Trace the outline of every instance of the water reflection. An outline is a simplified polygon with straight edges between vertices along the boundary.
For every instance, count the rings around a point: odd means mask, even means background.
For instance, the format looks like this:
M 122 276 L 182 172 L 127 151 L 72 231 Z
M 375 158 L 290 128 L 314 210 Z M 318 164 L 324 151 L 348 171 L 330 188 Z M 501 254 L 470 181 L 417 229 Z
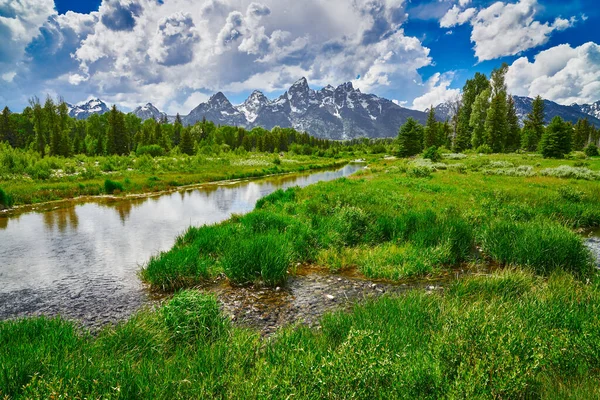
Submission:
M 349 175 L 362 167 L 358 165 L 349 165 L 335 171 L 327 171 L 299 176 L 275 177 L 263 180 L 220 185 L 216 184 L 197 189 L 171 193 L 149 198 L 86 203 L 41 213 L 34 212 L 10 218 L 0 217 L 0 294 L 26 289 L 49 289 L 68 281 L 71 288 L 89 291 L 109 291 L 117 289 L 107 287 L 106 282 L 112 280 L 121 287 L 139 288 L 140 284 L 135 273 L 152 255 L 170 248 L 176 237 L 191 225 L 213 224 L 229 218 L 233 213 L 240 214 L 252 210 L 258 199 L 280 188 L 303 186 L 320 181 L 330 180 Z

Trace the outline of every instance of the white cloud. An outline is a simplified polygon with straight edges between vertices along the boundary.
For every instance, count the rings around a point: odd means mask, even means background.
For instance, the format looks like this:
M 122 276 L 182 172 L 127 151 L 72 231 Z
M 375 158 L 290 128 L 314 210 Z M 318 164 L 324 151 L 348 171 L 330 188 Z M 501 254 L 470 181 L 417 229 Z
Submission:
M 459 4 L 461 7 L 465 7 L 466 5 L 470 4 L 472 0 L 459 0 Z
M 518 54 L 524 51 L 547 43 L 552 32 L 566 29 L 574 24 L 574 19 L 569 21 L 558 17 L 552 24 L 548 22 L 542 23 L 534 19 L 538 9 L 537 0 L 522 0 L 514 4 L 506 4 L 498 1 L 485 9 L 481 10 L 471 22 L 473 28 L 470 40 L 475 43 L 475 54 L 479 61 L 491 60 L 500 57 Z
M 444 15 L 440 21 L 440 26 L 443 28 L 449 28 L 466 23 L 476 14 L 476 8 L 469 8 L 463 11 L 455 5 Z
M 530 62 L 526 57 L 519 58 L 510 66 L 506 78 L 508 88 L 513 94 L 534 97 L 538 95 L 561 104 L 569 105 L 573 103 L 590 103 L 600 100 L 600 46 L 594 42 L 589 42 L 574 48 L 567 44 L 556 46 L 543 51 L 536 55 L 534 61 Z
M 443 74 L 437 73 L 431 76 L 429 80 L 425 84 L 427 92 L 423 95 L 414 99 L 412 107 L 414 109 L 423 111 L 429 108 L 454 99 L 460 95 L 460 89 L 449 89 L 449 87 L 452 82 L 454 75 L 451 71 Z
M 12 82 L 17 73 L 15 72 L 17 71 L 12 71 L 4 73 L 1 76 L 4 81 L 8 82 Z

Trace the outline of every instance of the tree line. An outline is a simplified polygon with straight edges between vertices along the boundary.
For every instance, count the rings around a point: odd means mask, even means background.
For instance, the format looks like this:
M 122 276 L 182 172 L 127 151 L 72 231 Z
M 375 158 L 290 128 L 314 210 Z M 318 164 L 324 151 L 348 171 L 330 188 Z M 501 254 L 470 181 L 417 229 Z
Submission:
M 69 156 L 83 154 L 91 156 L 128 154 L 132 152 L 139 154 L 161 155 L 171 152 L 193 155 L 200 151 L 225 151 L 242 149 L 246 151 L 275 152 L 293 151 L 299 154 L 312 154 L 317 151 L 328 151 L 334 153 L 343 146 L 348 147 L 372 144 L 373 141 L 360 139 L 343 142 L 316 138 L 305 132 L 300 132 L 292 128 L 282 128 L 278 127 L 268 130 L 258 127 L 248 130 L 241 127 L 219 126 L 205 119 L 191 126 L 184 126 L 179 113 L 171 124 L 165 116 L 159 120 L 150 119 L 143 121 L 132 113 L 123 113 L 114 106 L 105 115 L 93 114 L 83 121 L 70 117 L 67 104 L 61 100 L 55 101 L 49 96 L 42 105 L 37 98 L 30 100 L 30 105 L 24 109 L 22 113 L 12 113 L 8 107 L 4 108 L 0 117 L 0 142 L 6 142 L 12 147 L 37 151 L 43 156 Z
M 581 119 L 574 125 L 556 116 L 548 126 L 544 126 L 545 114 L 543 99 L 538 95 L 533 102 L 531 112 L 526 116 L 521 127 L 513 97 L 508 93 L 505 78 L 508 67 L 505 63 L 499 68 L 494 70 L 489 80 L 485 74 L 478 73 L 464 85 L 461 98 L 452 104 L 452 118 L 442 123 L 436 120 L 434 106 L 430 108 L 426 125 L 423 126 L 413 119 L 409 119 L 400 129 L 398 136 L 398 154 L 405 157 L 412 156 L 432 147 L 445 147 L 459 153 L 472 148 L 481 153 L 506 153 L 518 151 L 540 152 L 546 157 L 560 158 L 572 151 L 588 150 L 590 154 L 595 155 L 600 137 L 600 132 L 586 119 Z

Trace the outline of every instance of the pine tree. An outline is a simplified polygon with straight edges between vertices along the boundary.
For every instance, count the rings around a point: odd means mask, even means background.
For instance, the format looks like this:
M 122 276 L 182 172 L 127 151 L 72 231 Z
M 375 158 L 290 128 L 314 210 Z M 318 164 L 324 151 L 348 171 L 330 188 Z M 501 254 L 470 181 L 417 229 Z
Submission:
M 408 118 L 405 124 L 400 129 L 397 140 L 399 146 L 398 155 L 402 157 L 410 157 L 420 153 L 422 151 L 422 147 L 424 132 L 423 126 L 412 118 Z
M 106 134 L 106 153 L 110 155 L 115 154 L 121 155 L 127 152 L 126 136 L 125 121 L 124 114 L 117 109 L 115 105 L 113 105 L 108 115 L 108 124 Z
M 470 121 L 470 126 L 472 130 L 471 143 L 473 148 L 476 149 L 487 142 L 485 126 L 488 111 L 490 104 L 489 100 L 491 93 L 491 89 L 487 89 L 478 95 L 474 103 L 473 103 Z
M 450 148 L 451 138 L 452 132 L 452 128 L 448 120 L 444 122 L 438 122 L 438 136 L 437 147 L 443 147 Z
M 41 106 L 37 97 L 35 97 L 29 100 L 32 108 L 32 122 L 34 127 L 35 139 L 35 145 L 36 149 L 41 155 L 43 158 L 45 155 L 45 149 L 46 143 L 44 131 L 43 110 Z
M 539 143 L 540 150 L 544 158 L 562 158 L 571 151 L 572 133 L 572 129 L 569 124 L 565 122 L 559 116 L 555 116 L 546 129 Z
M 495 153 L 503 152 L 505 146 L 506 138 L 508 135 L 508 129 L 507 118 L 508 114 L 507 105 L 507 90 L 505 82 L 505 75 L 508 70 L 508 66 L 505 62 L 500 68 L 493 71 L 491 77 L 492 98 L 485 123 L 485 134 L 487 143 Z
M 579 119 L 574 127 L 573 142 L 573 149 L 579 151 L 583 150 L 593 135 L 593 127 L 587 119 Z
M 544 108 L 545 108 L 543 99 L 538 94 L 532 105 L 532 111 L 528 114 L 524 123 L 522 138 L 522 149 L 528 151 L 537 151 L 539 142 L 544 132 L 544 123 L 545 115 Z
M 458 152 L 465 150 L 471 146 L 471 138 L 472 130 L 470 126 L 470 119 L 473 105 L 478 95 L 482 92 L 490 87 L 490 83 L 485 75 L 480 73 L 476 73 L 473 79 L 468 80 L 464 86 L 460 109 L 457 118 L 457 127 L 456 134 L 453 145 L 454 150 Z
M 2 114 L 0 117 L 0 142 L 6 141 L 11 147 L 16 147 L 17 143 L 16 133 L 13 125 L 11 119 L 11 113 L 9 108 L 5 107 L 2 112 Z
M 513 97 L 509 95 L 507 103 L 507 124 L 508 126 L 505 147 L 505 152 L 514 152 L 520 148 L 521 144 L 521 130 L 515 104 Z
M 194 153 L 194 145 L 192 137 L 189 128 L 183 128 L 182 131 L 181 136 L 181 140 L 179 145 L 181 153 L 189 155 L 193 155 Z
M 181 118 L 179 113 L 177 113 L 174 123 L 173 138 L 173 145 L 175 146 L 179 145 L 181 138 L 181 133 L 182 127 L 183 127 Z
M 432 105 L 429 112 L 428 117 L 424 131 L 423 144 L 423 148 L 427 149 L 433 146 L 438 146 L 439 136 L 438 129 L 438 125 L 435 116 L 435 111 L 433 105 Z

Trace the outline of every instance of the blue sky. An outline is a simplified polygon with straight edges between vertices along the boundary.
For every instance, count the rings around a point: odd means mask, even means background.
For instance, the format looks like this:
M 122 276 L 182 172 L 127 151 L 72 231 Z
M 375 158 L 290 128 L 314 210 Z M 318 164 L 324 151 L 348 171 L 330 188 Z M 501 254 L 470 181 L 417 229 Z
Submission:
M 510 67 L 506 80 L 512 94 L 532 96 L 539 95 L 562 104 L 589 103 L 600 100 L 600 28 L 600 14 L 595 0 L 503 0 L 302 0 L 99 0 L 85 1 L 59 0 L 0 0 L 0 103 L 20 112 L 30 97 L 61 96 L 71 103 L 79 103 L 95 96 L 129 110 L 142 103 L 151 102 L 167 112 L 185 114 L 216 91 L 223 91 L 234 104 L 240 103 L 256 88 L 272 99 L 304 75 L 314 89 L 350 81 L 361 90 L 391 99 L 406 107 L 420 109 L 458 97 L 465 81 L 477 71 L 488 74 L 505 61 Z

